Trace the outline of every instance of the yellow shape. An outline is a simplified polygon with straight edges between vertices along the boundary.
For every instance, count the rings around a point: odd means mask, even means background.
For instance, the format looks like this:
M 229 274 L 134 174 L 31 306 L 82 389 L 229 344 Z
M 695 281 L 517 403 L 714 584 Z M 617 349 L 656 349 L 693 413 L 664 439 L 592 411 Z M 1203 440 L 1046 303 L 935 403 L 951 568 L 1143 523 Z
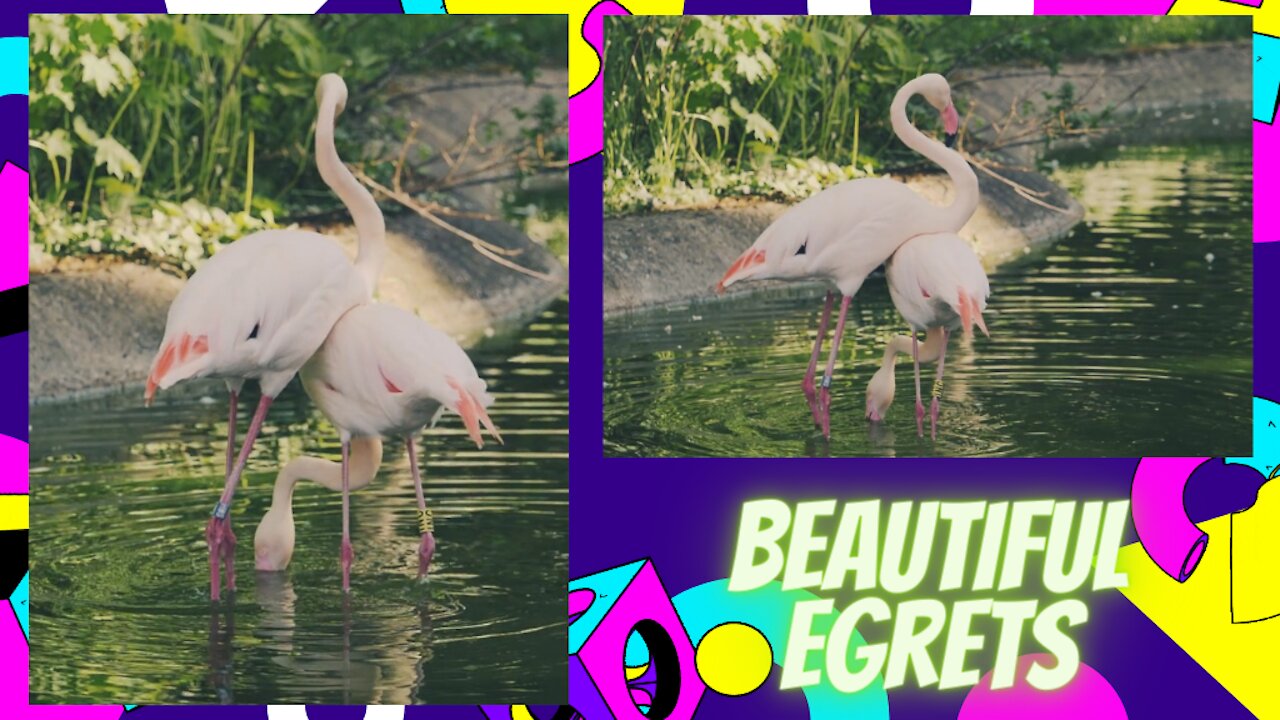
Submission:
M 18 530 L 29 529 L 29 495 L 1 495 L 0 500 L 0 530 Z
M 1225 0 L 1178 0 L 1169 11 L 1168 15 L 1254 15 L 1253 30 L 1257 32 L 1275 36 L 1280 35 L 1280 3 L 1270 2 L 1262 2 L 1263 7 L 1256 8 Z
M 695 664 L 699 675 L 709 688 L 722 695 L 735 696 L 745 695 L 759 688 L 766 681 L 772 666 L 772 652 L 767 640 L 756 628 L 742 623 L 730 622 L 711 629 L 703 638 L 696 649 Z
M 1120 590 L 1142 612 L 1255 715 L 1262 717 L 1280 717 L 1280 693 L 1276 693 L 1275 667 L 1280 667 L 1280 619 L 1248 624 L 1232 624 L 1231 619 L 1229 550 L 1230 516 L 1223 516 L 1198 524 L 1211 538 L 1201 561 L 1189 580 L 1180 584 L 1162 572 L 1150 559 L 1139 542 L 1120 549 L 1118 569 L 1128 574 L 1129 586 Z
M 526 705 L 512 705 L 510 711 L 511 720 L 536 720 L 536 719 Z
M 600 63 L 596 50 L 586 43 L 582 34 L 586 14 L 602 0 L 445 0 L 448 14 L 567 14 L 569 18 L 569 95 L 573 95 L 585 89 L 599 75 Z M 634 15 L 683 15 L 683 0 L 616 0 L 617 4 L 625 8 Z
M 1280 617 L 1280 482 L 1270 480 L 1260 488 L 1255 504 L 1249 509 L 1231 515 L 1231 606 L 1233 620 L 1238 623 L 1255 622 Z
M 634 667 L 626 667 L 625 674 L 627 680 L 630 681 L 642 677 L 649 667 L 648 662 L 642 665 Z

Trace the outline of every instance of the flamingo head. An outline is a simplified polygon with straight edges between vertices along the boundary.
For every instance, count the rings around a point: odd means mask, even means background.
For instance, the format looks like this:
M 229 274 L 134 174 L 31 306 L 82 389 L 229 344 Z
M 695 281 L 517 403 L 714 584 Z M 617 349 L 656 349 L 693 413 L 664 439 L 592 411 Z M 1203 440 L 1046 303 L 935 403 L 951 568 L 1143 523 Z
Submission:
M 918 93 L 932 106 L 939 112 L 945 135 L 945 145 L 950 148 L 955 142 L 959 125 L 959 116 L 952 100 L 950 87 L 944 76 L 934 73 L 921 75 L 916 81 Z
M 795 278 L 810 276 L 814 254 L 809 253 L 808 237 L 795 237 L 785 234 L 771 234 L 767 231 L 756 243 L 733 262 L 716 286 L 717 293 L 721 294 L 729 286 L 738 281 L 754 279 Z
M 736 282 L 758 276 L 764 267 L 768 257 L 767 250 L 754 245 L 733 262 L 716 286 L 717 294 L 722 294 L 726 288 Z
M 348 94 L 348 90 L 342 77 L 334 73 L 327 73 L 319 78 L 316 89 L 316 100 L 319 105 L 325 96 L 331 95 L 337 98 L 336 113 L 341 114 L 344 110 Z
M 291 510 L 273 506 L 267 511 L 254 534 L 255 568 L 261 571 L 282 571 L 286 569 L 291 559 L 295 542 L 295 533 Z
M 876 422 L 883 420 L 895 394 L 895 377 L 893 365 L 887 365 L 880 368 L 872 377 L 867 386 L 866 393 L 866 418 L 871 421 Z

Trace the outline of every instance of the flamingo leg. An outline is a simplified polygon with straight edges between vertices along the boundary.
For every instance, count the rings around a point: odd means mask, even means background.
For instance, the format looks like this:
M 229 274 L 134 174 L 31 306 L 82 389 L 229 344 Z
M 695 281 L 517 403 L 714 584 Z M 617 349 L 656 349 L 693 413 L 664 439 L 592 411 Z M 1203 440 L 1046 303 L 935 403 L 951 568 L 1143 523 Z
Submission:
M 936 425 L 939 413 L 939 402 L 943 387 L 943 378 L 946 350 L 949 339 L 949 331 L 945 326 L 942 330 L 942 342 L 935 381 L 933 386 L 930 412 L 931 428 L 931 439 L 936 440 Z
M 350 591 L 350 570 L 354 560 L 354 553 L 350 542 L 349 527 L 349 466 L 350 444 L 349 439 L 343 439 L 342 445 L 342 538 L 340 552 L 340 559 L 342 570 L 342 587 L 344 594 Z
M 231 390 L 230 395 L 228 422 L 228 436 L 226 450 L 226 474 L 229 475 L 232 469 L 235 458 L 235 444 L 237 417 L 238 399 L 238 392 Z
M 843 337 L 845 324 L 850 303 L 852 298 L 846 295 L 842 299 L 838 318 L 821 387 L 819 391 L 818 401 L 821 413 L 821 425 L 824 437 L 830 439 L 830 387 L 835 364 Z
M 236 540 L 235 536 L 231 529 L 230 510 L 228 506 L 224 536 L 224 540 L 221 544 L 221 561 L 226 567 L 227 585 L 229 589 L 234 590 L 236 585 L 235 580 L 234 555 Z M 232 391 L 230 395 L 228 422 L 228 438 L 226 452 L 226 474 L 230 474 L 233 468 L 236 455 L 235 450 L 235 444 L 238 402 L 238 392 Z M 211 556 L 211 563 L 215 560 Z
M 915 407 L 918 433 L 918 437 L 923 437 L 923 419 L 925 412 L 924 406 L 922 402 L 919 354 L 918 340 L 914 328 L 912 331 L 912 351 L 914 370 L 915 396 Z
M 833 291 L 827 291 L 824 306 L 820 319 L 808 369 L 801 384 L 809 407 L 813 416 L 815 424 L 821 425 L 820 411 L 817 401 L 815 383 L 815 374 L 823 342 L 827 331 L 834 300 L 834 295 Z
M 413 436 L 409 434 L 406 438 L 406 443 L 412 475 L 414 480 L 418 512 L 418 521 L 421 537 L 419 552 L 419 564 L 418 577 L 421 578 L 428 574 L 436 546 L 434 535 L 434 524 L 432 512 L 427 509 L 426 505 Z
M 206 527 L 206 538 L 209 548 L 211 600 L 220 600 L 220 560 L 227 561 L 227 589 L 235 591 L 234 559 L 235 537 L 231 530 L 229 517 L 230 507 L 238 481 L 243 473 L 247 460 L 273 398 L 263 394 L 252 419 L 244 443 L 241 447 L 234 465 L 227 476 L 223 492 Z

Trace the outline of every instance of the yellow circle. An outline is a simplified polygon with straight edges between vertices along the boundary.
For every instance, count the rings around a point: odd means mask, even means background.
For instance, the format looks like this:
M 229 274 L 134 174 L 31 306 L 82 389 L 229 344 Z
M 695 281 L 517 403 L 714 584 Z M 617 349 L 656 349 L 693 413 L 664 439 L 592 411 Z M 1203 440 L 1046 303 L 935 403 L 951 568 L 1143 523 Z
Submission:
M 762 634 L 755 628 L 742 623 L 732 622 L 715 627 L 706 634 L 696 649 L 695 664 L 699 675 L 709 688 L 722 695 L 733 696 L 745 695 L 759 688 L 767 678 L 773 664 L 771 648 Z

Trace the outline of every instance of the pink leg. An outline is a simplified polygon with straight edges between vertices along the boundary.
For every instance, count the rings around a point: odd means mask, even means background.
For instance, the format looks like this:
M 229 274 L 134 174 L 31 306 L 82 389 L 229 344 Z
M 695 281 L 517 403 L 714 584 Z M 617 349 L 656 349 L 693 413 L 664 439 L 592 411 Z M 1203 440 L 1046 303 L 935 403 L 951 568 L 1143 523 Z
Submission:
M 429 572 L 436 545 L 432 513 L 426 507 L 420 472 L 416 456 L 416 451 L 413 436 L 406 436 L 406 442 L 412 475 L 414 480 L 418 510 L 418 516 L 421 539 L 419 551 L 419 566 L 418 577 L 421 578 Z
M 949 339 L 949 330 L 946 328 L 942 328 L 942 346 L 939 357 L 936 377 L 932 392 L 932 398 L 930 411 L 931 427 L 931 439 L 936 439 L 936 424 L 939 413 L 939 401 L 943 386 L 943 375 L 946 350 Z
M 827 291 L 823 311 L 821 315 L 807 373 L 802 382 L 804 393 L 814 419 L 815 424 L 821 425 L 820 413 L 816 398 L 816 393 L 814 380 L 818 361 L 830 318 L 834 299 L 834 292 Z
M 228 421 L 228 437 L 226 451 L 226 474 L 230 475 L 235 457 L 235 443 L 237 419 L 238 393 L 234 391 L 230 393 L 230 401 Z
M 342 513 L 342 537 L 340 553 L 340 558 L 342 569 L 342 588 L 344 593 L 349 592 L 350 588 L 350 570 L 354 560 L 354 554 L 349 537 L 349 451 L 350 445 L 349 440 L 342 440 Z
M 821 425 L 824 437 L 830 439 L 830 387 L 835 364 L 843 337 L 848 308 L 851 302 L 851 296 L 843 296 L 840 310 L 831 348 L 828 356 L 828 360 L 818 398 L 821 414 Z
M 230 399 L 228 419 L 228 436 L 226 452 L 226 474 L 230 474 L 232 470 L 236 456 L 235 449 L 236 428 L 238 412 L 238 392 L 232 391 L 230 395 Z M 221 558 L 227 569 L 227 585 L 229 589 L 235 590 L 234 550 L 236 539 L 230 525 L 229 507 L 225 532 L 225 540 L 222 544 Z
M 914 328 L 912 331 L 912 350 L 914 369 L 915 395 L 915 407 L 918 433 L 918 437 L 923 437 L 923 427 L 922 423 L 925 411 L 922 401 L 918 341 Z
M 225 481 L 224 491 L 207 524 L 206 537 L 209 546 L 210 558 L 211 598 L 216 601 L 220 599 L 219 560 L 226 560 L 228 567 L 228 589 L 235 591 L 234 564 L 234 550 L 236 539 L 231 531 L 229 518 L 230 506 L 237 485 L 245 467 L 247 460 L 273 398 L 263 395 L 249 426 L 244 445 L 240 449 L 234 466 Z

